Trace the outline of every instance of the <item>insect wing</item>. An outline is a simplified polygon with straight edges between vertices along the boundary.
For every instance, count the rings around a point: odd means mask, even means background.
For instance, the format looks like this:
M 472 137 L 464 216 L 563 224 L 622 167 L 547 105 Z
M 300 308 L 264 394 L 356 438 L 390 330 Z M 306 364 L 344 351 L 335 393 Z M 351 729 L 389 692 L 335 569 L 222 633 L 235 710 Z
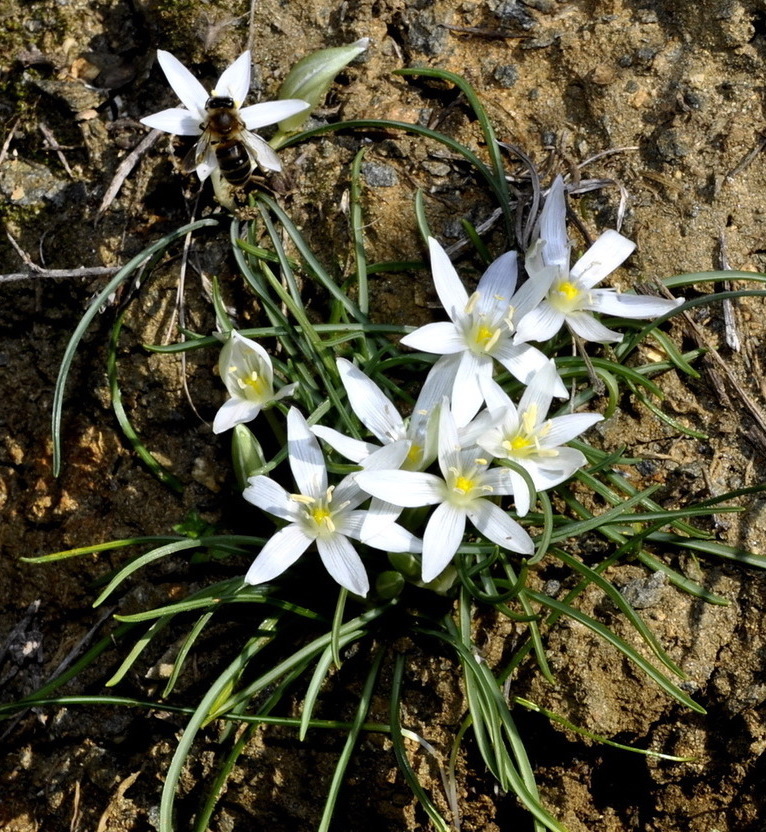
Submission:
M 214 156 L 214 151 L 211 145 L 211 140 L 209 132 L 205 130 L 197 142 L 186 155 L 183 160 L 181 166 L 184 173 L 189 173 L 195 171 L 200 164 L 205 161 L 210 161 L 206 158 L 209 154 Z
M 281 171 L 282 167 L 279 159 L 277 155 L 267 142 L 258 135 L 247 130 L 242 130 L 239 137 L 252 160 L 258 164 L 262 169 L 273 171 Z

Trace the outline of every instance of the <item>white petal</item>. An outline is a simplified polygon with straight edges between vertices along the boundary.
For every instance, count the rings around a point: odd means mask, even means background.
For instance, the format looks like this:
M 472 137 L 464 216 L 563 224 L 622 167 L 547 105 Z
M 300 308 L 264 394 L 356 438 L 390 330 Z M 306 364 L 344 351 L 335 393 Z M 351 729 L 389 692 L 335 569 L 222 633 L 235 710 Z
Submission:
M 671 300 L 644 295 L 621 294 L 608 290 L 593 290 L 590 294 L 590 303 L 583 308 L 625 318 L 655 318 L 670 312 L 683 302 L 683 298 Z
M 461 357 L 451 396 L 451 406 L 456 424 L 460 427 L 466 426 L 479 410 L 483 402 L 483 395 L 478 381 L 481 376 L 490 377 L 492 373 L 492 359 L 487 355 L 480 356 L 466 350 Z
M 453 322 L 458 323 L 465 315 L 465 308 L 468 302 L 468 295 L 449 257 L 436 239 L 429 237 L 428 241 L 429 245 L 432 272 L 435 288 L 443 307 Z
M 185 66 L 169 52 L 162 50 L 157 50 L 157 58 L 170 85 L 180 100 L 197 119 L 198 124 L 205 120 L 205 107 L 208 97 L 207 91 Z
M 316 497 L 324 497 L 327 489 L 327 469 L 317 439 L 311 432 L 306 420 L 294 406 L 288 413 L 287 423 L 288 429 L 288 449 L 290 466 L 300 493 L 307 496 Z
M 283 487 L 275 481 L 268 477 L 260 475 L 249 479 L 249 485 L 244 489 L 243 494 L 244 499 L 264 511 L 286 520 L 294 521 L 298 519 L 301 511 L 299 504 L 294 501 Z
M 371 379 L 349 361 L 339 358 L 336 363 L 352 408 L 364 425 L 384 444 L 404 437 L 405 430 L 402 418 L 392 403 Z
M 394 523 L 401 513 L 403 508 L 390 503 L 373 496 L 368 510 L 365 514 L 360 539 L 366 543 L 370 540 L 375 541 L 385 530 L 389 526 Z M 370 545 L 380 548 L 374 541 Z
M 359 463 L 380 447 L 379 446 L 361 441 L 347 436 L 334 429 L 324 426 L 316 425 L 311 427 L 312 432 L 344 457 L 352 462 Z
M 386 526 L 365 523 L 363 531 L 365 544 L 387 552 L 399 552 L 420 553 L 422 549 L 422 541 L 396 522 L 389 522 Z
M 359 486 L 367 493 L 398 506 L 409 507 L 417 507 L 434 504 L 443 500 L 445 486 L 442 479 L 434 475 L 420 472 L 398 471 L 389 470 L 370 472 L 363 471 L 354 475 Z
M 333 503 L 336 507 L 340 505 L 344 505 L 344 512 L 354 513 L 351 510 L 367 500 L 369 495 L 360 487 L 356 480 L 356 472 L 348 475 L 335 487 L 332 497 Z
M 518 516 L 523 517 L 527 515 L 531 506 L 531 493 L 528 485 L 526 481 L 518 472 L 508 469 L 508 471 L 513 491 L 515 508 Z M 529 470 L 529 466 L 522 460 L 516 460 L 519 464 L 527 470 Z
M 369 590 L 369 581 L 361 559 L 351 543 L 346 537 L 338 534 L 317 539 L 317 547 L 321 558 L 326 569 L 336 582 L 356 595 L 366 596 Z
M 177 135 L 183 135 L 196 136 L 201 134 L 200 118 L 188 110 L 177 108 L 170 108 L 140 119 L 141 123 L 149 127 Z
M 603 420 L 603 415 L 595 413 L 574 413 L 552 418 L 550 422 L 550 429 L 543 439 L 546 446 L 554 447 L 564 444 L 582 433 L 596 423 Z
M 454 323 L 448 322 L 436 322 L 422 326 L 400 339 L 401 344 L 410 348 L 436 354 L 452 354 L 464 351 L 466 347 L 464 336 Z
M 492 316 L 495 311 L 505 312 L 510 304 L 517 280 L 517 253 L 512 251 L 504 254 L 492 262 L 480 279 L 476 290 L 479 295 L 476 311 L 485 314 Z
M 493 378 L 482 378 L 480 383 L 488 411 L 499 410 L 504 411 L 511 411 L 514 415 L 516 412 L 516 408 L 514 403 L 500 385 Z
M 439 359 L 432 367 L 423 383 L 420 393 L 414 406 L 407 435 L 411 438 L 417 438 L 422 440 L 422 435 L 426 428 L 427 423 L 444 397 L 449 395 L 453 386 L 459 361 Z
M 408 440 L 399 440 L 378 448 L 363 461 L 362 465 L 365 471 L 384 470 L 398 470 L 406 459 L 412 443 Z
M 483 475 L 481 479 L 481 484 L 490 488 L 490 494 L 503 496 L 513 494 L 514 492 L 513 484 L 510 477 L 511 469 L 501 466 L 488 469 Z
M 514 320 L 517 324 L 526 315 L 538 306 L 544 299 L 554 282 L 561 273 L 560 267 L 554 266 L 545 267 L 540 269 L 533 269 L 531 265 L 527 264 L 528 278 L 511 299 Z
M 527 555 L 531 555 L 534 551 L 534 544 L 526 531 L 504 511 L 488 500 L 479 499 L 472 502 L 467 510 L 468 517 L 474 525 L 486 538 L 500 546 L 511 551 Z
M 548 193 L 539 221 L 538 238 L 543 242 L 542 254 L 545 265 L 569 266 L 569 243 L 566 228 L 566 206 L 564 182 L 561 176 L 557 176 Z
M 284 398 L 291 396 L 300 385 L 300 382 L 293 382 L 282 387 L 274 393 L 274 401 L 278 401 Z
M 256 418 L 262 408 L 260 403 L 248 401 L 241 398 L 230 398 L 220 407 L 215 416 L 213 426 L 213 433 L 219 434 L 228 430 L 239 424 L 248 422 Z
M 236 107 L 240 106 L 249 93 L 251 70 L 251 55 L 249 50 L 240 55 L 222 74 L 211 95 L 218 96 L 227 96 L 233 99 Z
M 559 455 L 554 458 L 538 458 L 530 461 L 529 470 L 537 490 L 546 490 L 562 483 L 575 473 L 579 468 L 583 467 L 588 463 L 585 457 L 579 450 L 572 448 L 564 447 L 559 449 Z
M 429 519 L 423 539 L 422 580 L 427 583 L 434 579 L 443 571 L 453 558 L 462 541 L 465 528 L 466 516 L 465 511 L 452 506 L 446 502 L 437 507 Z
M 521 418 L 524 413 L 532 408 L 535 413 L 535 425 L 539 425 L 545 420 L 552 401 L 554 388 L 559 376 L 554 362 L 550 360 L 538 369 L 530 379 L 527 387 L 520 400 L 518 410 Z
M 585 340 L 598 343 L 618 342 L 623 340 L 623 335 L 617 331 L 610 330 L 598 321 L 590 313 L 584 312 L 574 312 L 566 315 L 566 323 L 575 333 Z
M 536 373 L 549 364 L 549 359 L 538 349 L 527 344 L 512 345 L 508 344 L 496 353 L 495 357 L 513 376 L 525 384 L 529 384 Z M 559 379 L 558 374 L 555 379 Z
M 439 417 L 438 454 L 439 466 L 443 476 L 447 478 L 453 469 L 461 469 L 461 446 L 455 418 L 444 400 L 441 408 Z
M 197 166 L 196 169 L 197 174 L 201 182 L 203 182 L 219 167 L 213 146 L 211 145 L 207 150 L 203 159 Z
M 248 130 L 257 130 L 261 128 L 278 122 L 291 116 L 304 111 L 311 106 L 308 102 L 298 99 L 288 99 L 275 101 L 262 102 L 240 109 L 240 115 Z
M 245 577 L 245 582 L 252 585 L 256 585 L 271 580 L 285 571 L 303 554 L 312 541 L 299 526 L 291 524 L 276 533 L 266 544 L 249 569 Z
M 540 305 L 527 314 L 518 322 L 514 339 L 514 344 L 519 344 L 534 340 L 540 342 L 548 340 L 554 336 L 560 329 L 564 322 L 564 315 L 552 307 L 547 301 L 543 301 Z
M 594 243 L 570 270 L 570 277 L 586 288 L 591 288 L 622 264 L 635 249 L 635 244 L 614 230 L 607 230 L 600 235 Z

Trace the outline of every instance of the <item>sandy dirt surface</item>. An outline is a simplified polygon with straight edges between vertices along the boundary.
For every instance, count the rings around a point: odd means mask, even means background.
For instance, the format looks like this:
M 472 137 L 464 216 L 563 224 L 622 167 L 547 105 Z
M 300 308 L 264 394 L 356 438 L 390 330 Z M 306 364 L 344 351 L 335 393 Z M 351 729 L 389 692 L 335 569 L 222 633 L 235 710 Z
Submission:
M 48 269 L 121 265 L 160 236 L 189 221 L 199 183 L 179 172 L 175 141 L 164 135 L 146 152 L 98 223 L 98 207 L 121 161 L 147 135 L 138 118 L 176 103 L 153 59 L 156 47 L 170 50 L 208 81 L 248 46 L 254 51 L 253 93 L 269 99 L 296 59 L 315 49 L 371 38 L 369 53 L 339 76 L 319 119 L 385 118 L 433 125 L 487 157 L 478 127 L 456 89 L 391 73 L 415 64 L 460 72 L 477 90 L 502 140 L 524 149 L 548 179 L 556 172 L 619 182 L 627 194 L 622 230 L 638 248 L 616 279 L 623 286 L 720 267 L 766 272 L 764 117 L 766 5 L 762 0 L 712 0 L 700 3 L 653 0 L 384 0 L 255 2 L 252 29 L 249 4 L 195 0 L 92 4 L 83 0 L 3 0 L 0 42 L 0 207 L 6 231 L 33 262 Z M 18 562 L 20 558 L 128 536 L 166 533 L 194 510 L 221 528 L 242 528 L 242 504 L 224 464 L 229 440 L 213 436 L 208 423 L 224 396 L 210 352 L 193 352 L 184 368 L 177 358 L 146 354 L 140 344 L 167 340 L 172 327 L 180 258 L 178 252 L 159 267 L 126 314 L 119 365 L 125 403 L 146 443 L 185 484 L 183 496 L 165 489 L 137 461 L 120 433 L 110 405 L 104 355 L 115 309 L 106 309 L 91 327 L 74 364 L 65 404 L 63 474 L 57 481 L 51 474 L 50 409 L 60 358 L 78 319 L 106 277 L 34 277 L 0 284 L 0 688 L 6 701 L 37 689 L 72 653 L 109 632 L 108 613 L 146 609 L 232 572 L 221 566 L 170 561 L 135 579 L 100 611 L 91 608 L 100 578 L 124 560 L 119 553 L 41 567 Z M 542 797 L 572 832 L 755 832 L 764 828 L 766 578 L 751 568 L 655 553 L 730 602 L 727 607 L 705 604 L 627 564 L 607 575 L 618 587 L 631 587 L 644 618 L 689 677 L 684 688 L 708 710 L 704 717 L 674 704 L 607 646 L 575 623 L 553 630 L 547 641 L 557 686 L 523 673 L 516 690 L 588 729 L 627 744 L 695 758 L 687 763 L 660 762 L 591 743 L 537 716 L 518 715 L 538 775 Z M 70 707 L 35 711 L 3 726 L 0 827 L 7 832 L 135 832 L 156 829 L 161 782 L 184 720 L 165 712 Z M 756 415 L 766 412 L 764 299 L 748 298 L 733 304 L 739 350 L 726 343 L 721 305 L 700 306 L 670 329 L 679 345 L 715 348 L 723 361 L 699 360 L 700 379 L 662 375 L 665 412 L 707 438 L 691 438 L 673 430 L 628 396 L 598 438 L 608 450 L 624 445 L 647 460 L 635 471 L 663 488 L 654 497 L 669 509 L 764 481 L 766 434 Z M 352 267 L 344 202 L 354 154 L 367 145 L 364 204 L 370 260 L 422 259 L 412 200 L 421 187 L 433 231 L 448 244 L 461 236 L 460 218 L 481 224 L 496 206 L 465 162 L 435 143 L 408 134 L 327 134 L 286 150 L 279 197 L 320 257 L 341 277 Z M 260 729 L 239 762 L 209 829 L 315 830 L 343 735 L 314 733 L 301 745 L 291 731 Z M 398 772 L 388 739 L 369 734 L 354 757 L 338 809 L 336 829 L 412 832 L 430 827 Z M 465 706 L 453 659 L 419 643 L 410 647 L 404 720 L 446 757 Z M 532 828 L 513 796 L 500 795 L 469 740 L 458 764 L 459 803 L 465 832 Z M 192 330 L 209 333 L 215 320 L 199 279 L 216 275 L 237 293 L 225 219 L 221 230 L 200 234 L 187 276 L 186 321 Z M 377 279 L 372 304 L 379 321 L 421 323 L 431 317 L 435 296 L 421 273 Z M 766 501 L 749 495 L 741 515 L 719 515 L 714 526 L 720 540 L 766 555 Z M 189 828 L 202 790 L 214 774 L 219 735 L 211 729 L 201 739 L 182 782 L 177 829 Z M 620 188 L 611 184 L 571 203 L 589 236 L 618 223 Z M 191 702 L 220 660 L 217 650 L 244 621 L 232 619 L 210 639 L 178 696 Z M 321 711 L 350 715 L 365 656 L 354 657 Z M 487 662 L 500 661 L 516 634 L 512 624 L 485 620 L 481 638 Z M 163 658 L 153 653 L 115 691 L 126 696 L 156 696 L 158 683 L 143 675 Z M 66 691 L 98 694 L 119 659 L 109 653 Z M 631 637 L 616 611 L 594 587 L 582 599 L 582 609 Z M 442 807 L 446 807 L 437 772 L 424 754 L 413 754 L 414 765 Z M 0 273 L 29 271 L 3 234 Z M 196 206 L 197 216 L 215 210 L 207 188 Z M 258 320 L 254 308 L 240 309 L 243 325 Z M 185 378 L 201 420 L 183 396 Z M 383 699 L 372 710 L 386 721 Z M 558 580 L 542 566 L 540 580 Z

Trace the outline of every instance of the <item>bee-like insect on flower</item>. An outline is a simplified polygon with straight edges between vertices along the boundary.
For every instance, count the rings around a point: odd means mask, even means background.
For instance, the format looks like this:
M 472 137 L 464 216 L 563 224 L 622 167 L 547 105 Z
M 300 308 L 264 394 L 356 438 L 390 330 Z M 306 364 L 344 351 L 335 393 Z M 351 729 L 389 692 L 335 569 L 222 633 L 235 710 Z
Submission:
M 142 123 L 150 127 L 179 135 L 200 136 L 198 142 L 182 165 L 187 172 L 195 169 L 203 182 L 216 168 L 231 186 L 241 186 L 247 182 L 256 164 L 265 170 L 280 171 L 282 166 L 276 154 L 266 141 L 253 131 L 284 120 L 309 108 L 310 104 L 297 98 L 260 103 L 241 108 L 250 86 L 251 58 L 248 50 L 224 71 L 212 92 L 208 93 L 199 81 L 169 52 L 157 50 L 158 60 L 171 86 L 186 108 L 170 108 L 141 119 Z
M 191 172 L 203 164 L 214 167 L 216 160 L 222 176 L 232 186 L 242 186 L 248 181 L 256 164 L 269 170 L 280 170 L 281 166 L 276 154 L 268 144 L 247 129 L 232 98 L 228 96 L 213 96 L 208 99 L 205 106 L 207 118 L 201 126 L 203 131 L 198 142 L 184 160 L 182 167 L 185 172 Z

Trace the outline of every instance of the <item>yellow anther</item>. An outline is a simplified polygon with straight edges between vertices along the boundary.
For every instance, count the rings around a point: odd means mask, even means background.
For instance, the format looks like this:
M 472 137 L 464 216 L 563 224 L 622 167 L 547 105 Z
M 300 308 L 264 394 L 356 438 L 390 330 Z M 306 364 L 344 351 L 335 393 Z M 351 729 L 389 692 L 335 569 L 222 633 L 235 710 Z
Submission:
M 474 310 L 479 300 L 480 296 L 479 292 L 474 292 L 470 297 L 466 305 L 465 310 L 465 314 L 470 315 Z

